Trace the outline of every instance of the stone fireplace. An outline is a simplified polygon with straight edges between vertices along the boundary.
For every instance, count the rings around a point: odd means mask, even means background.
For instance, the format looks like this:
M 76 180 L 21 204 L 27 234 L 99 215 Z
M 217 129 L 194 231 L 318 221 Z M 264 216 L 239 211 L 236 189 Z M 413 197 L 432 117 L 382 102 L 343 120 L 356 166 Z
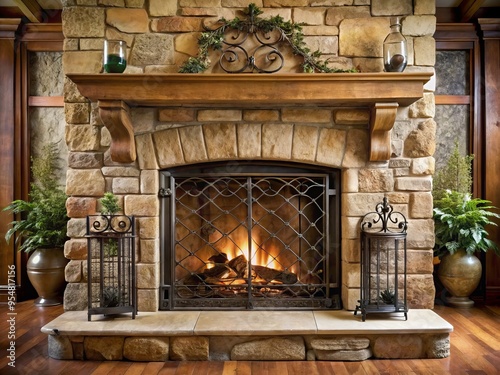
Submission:
M 99 211 L 98 200 L 108 190 L 119 196 L 125 213 L 136 217 L 138 230 L 137 249 L 137 286 L 139 311 L 159 311 L 166 292 L 162 260 L 160 175 L 165 171 L 210 163 L 219 163 L 227 168 L 250 161 L 282 163 L 320 168 L 326 173 L 338 171 L 338 233 L 338 278 L 336 286 L 343 309 L 354 310 L 359 296 L 359 219 L 385 197 L 409 218 L 408 243 L 408 297 L 411 308 L 432 308 L 434 296 L 432 259 L 433 233 L 431 187 L 434 168 L 434 81 L 430 79 L 433 73 L 434 46 L 432 36 L 435 26 L 434 1 L 404 2 L 364 1 L 316 3 L 289 1 L 257 1 L 264 11 L 264 16 L 280 14 L 286 19 L 304 23 L 305 40 L 313 49 L 318 48 L 338 67 L 358 67 L 362 74 L 296 74 L 296 65 L 288 66 L 284 74 L 262 75 L 230 75 L 213 72 L 196 76 L 175 74 L 181 61 L 196 52 L 196 39 L 204 24 L 209 24 L 219 17 L 233 18 L 247 2 L 179 0 L 175 1 L 128 1 L 125 7 L 117 4 L 81 5 L 68 4 L 63 11 L 63 27 L 66 38 L 63 62 L 67 77 L 65 83 L 66 137 L 69 150 L 67 185 L 70 240 L 66 243 L 65 254 L 70 260 L 66 272 L 65 309 L 82 310 L 86 308 L 86 264 L 85 216 Z M 406 74 L 382 74 L 381 43 L 389 29 L 389 16 L 404 15 L 403 30 L 411 47 Z M 127 40 L 129 57 L 127 71 L 121 76 L 101 75 L 103 38 L 121 38 Z

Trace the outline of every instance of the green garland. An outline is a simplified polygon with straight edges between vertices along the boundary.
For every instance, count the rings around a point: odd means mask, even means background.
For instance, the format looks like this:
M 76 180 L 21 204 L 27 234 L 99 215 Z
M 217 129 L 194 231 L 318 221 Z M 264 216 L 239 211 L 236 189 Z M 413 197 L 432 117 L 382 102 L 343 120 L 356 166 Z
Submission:
M 332 68 L 328 67 L 328 60 L 324 61 L 319 60 L 321 53 L 319 50 L 312 52 L 303 41 L 304 37 L 301 24 L 297 24 L 289 21 L 285 21 L 281 16 L 275 16 L 268 19 L 262 19 L 258 17 L 263 12 L 252 2 L 244 12 L 253 21 L 256 29 L 265 33 L 277 30 L 281 33 L 282 37 L 291 47 L 295 55 L 299 55 L 303 57 L 302 68 L 304 73 L 312 73 L 317 72 L 328 73 L 351 72 L 357 72 L 356 69 L 345 70 Z M 210 49 L 221 51 L 223 47 L 224 36 L 225 32 L 228 28 L 236 30 L 244 30 L 249 23 L 237 17 L 230 21 L 223 18 L 219 21 L 222 25 L 216 29 L 202 33 L 198 41 L 198 55 L 195 57 L 191 57 L 180 67 L 179 73 L 201 73 L 208 69 L 210 65 L 209 53 Z

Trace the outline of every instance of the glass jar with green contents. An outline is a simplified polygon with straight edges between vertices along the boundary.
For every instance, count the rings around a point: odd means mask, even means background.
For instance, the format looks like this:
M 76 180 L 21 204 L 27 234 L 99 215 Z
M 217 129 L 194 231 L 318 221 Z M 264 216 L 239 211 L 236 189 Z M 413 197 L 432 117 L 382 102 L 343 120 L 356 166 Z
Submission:
M 126 67 L 126 42 L 122 40 L 104 40 L 104 71 L 107 73 L 123 73 Z

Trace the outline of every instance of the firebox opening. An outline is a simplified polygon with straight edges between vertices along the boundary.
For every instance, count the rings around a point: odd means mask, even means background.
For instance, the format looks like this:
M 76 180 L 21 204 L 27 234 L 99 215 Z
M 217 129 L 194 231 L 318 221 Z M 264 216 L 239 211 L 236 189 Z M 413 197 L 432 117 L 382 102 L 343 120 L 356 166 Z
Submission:
M 186 309 L 311 309 L 340 308 L 340 241 L 339 170 L 289 163 L 236 161 L 213 164 L 201 164 L 160 171 L 161 227 L 161 265 L 160 310 Z

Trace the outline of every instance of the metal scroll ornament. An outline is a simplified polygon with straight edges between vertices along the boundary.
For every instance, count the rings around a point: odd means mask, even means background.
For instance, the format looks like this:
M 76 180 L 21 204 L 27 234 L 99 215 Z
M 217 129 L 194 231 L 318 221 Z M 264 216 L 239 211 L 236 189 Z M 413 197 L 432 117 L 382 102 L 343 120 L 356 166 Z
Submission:
M 246 19 L 241 19 L 237 17 L 232 20 L 219 19 L 220 26 L 214 29 L 203 32 L 198 40 L 198 56 L 189 58 L 180 68 L 179 73 L 200 73 L 208 69 L 211 65 L 209 54 L 211 50 L 220 51 L 219 68 L 228 73 L 241 73 L 245 72 L 272 73 L 278 72 L 284 65 L 285 59 L 282 53 L 278 48 L 281 44 L 288 44 L 294 55 L 303 57 L 302 68 L 305 73 L 320 72 L 326 73 L 345 72 L 355 72 L 357 69 L 345 70 L 328 67 L 328 61 L 321 61 L 317 58 L 321 55 L 320 51 L 311 52 L 305 43 L 301 25 L 285 20 L 280 15 L 267 19 L 263 19 L 257 16 L 263 13 L 253 2 L 245 11 Z
M 393 233 L 400 233 L 398 234 L 406 233 L 408 223 L 405 216 L 400 212 L 394 211 L 393 207 L 388 202 L 388 198 L 383 198 L 382 202 L 377 204 L 374 212 L 370 212 L 363 217 L 361 224 L 361 231 L 368 233 L 384 233 L 388 234 Z
M 132 232 L 133 228 L 133 218 L 129 216 L 123 215 L 92 215 L 87 217 L 88 225 L 89 235 L 95 234 L 112 233 L 127 233 Z

